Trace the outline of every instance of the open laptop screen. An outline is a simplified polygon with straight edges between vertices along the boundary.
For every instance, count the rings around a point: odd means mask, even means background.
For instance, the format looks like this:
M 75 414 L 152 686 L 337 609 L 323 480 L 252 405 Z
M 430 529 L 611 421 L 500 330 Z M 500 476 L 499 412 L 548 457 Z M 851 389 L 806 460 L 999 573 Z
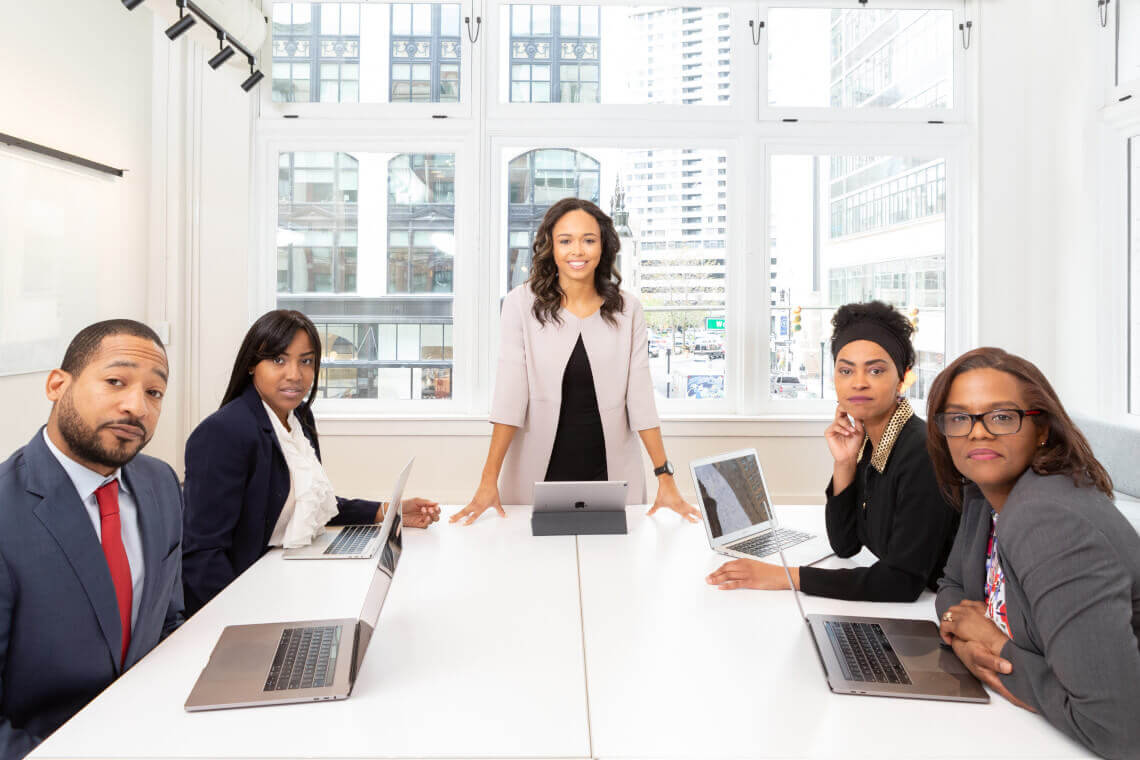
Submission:
M 715 539 L 772 520 L 771 508 L 755 454 L 751 453 L 693 466 L 693 470 L 707 518 L 710 534 Z

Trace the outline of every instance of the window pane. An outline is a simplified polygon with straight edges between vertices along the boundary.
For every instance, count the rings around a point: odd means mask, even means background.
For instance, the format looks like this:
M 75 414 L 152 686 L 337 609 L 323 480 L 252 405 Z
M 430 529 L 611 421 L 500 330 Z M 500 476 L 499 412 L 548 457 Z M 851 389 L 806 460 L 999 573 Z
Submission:
M 517 76 L 503 82 L 500 97 L 511 102 L 572 102 L 576 103 L 724 105 L 731 102 L 730 71 L 731 50 L 730 11 L 727 7 L 687 7 L 568 5 L 512 5 L 511 24 L 504 17 L 502 33 L 505 44 L 501 52 L 510 71 L 517 65 L 543 64 L 541 79 L 549 85 L 525 87 Z M 540 67 L 533 65 L 531 81 L 539 81 Z M 522 18 L 533 23 L 519 23 Z
M 772 106 L 841 108 L 919 108 L 948 109 L 953 107 L 954 18 L 951 10 L 834 9 L 773 8 L 769 13 L 767 33 L 769 37 L 768 102 Z
M 460 19 L 461 7 L 458 3 L 421 4 L 369 2 L 363 3 L 273 4 L 273 100 L 280 102 L 365 103 L 382 102 L 458 102 L 462 44 Z M 410 82 L 410 63 L 418 66 L 420 85 Z M 320 83 L 309 86 L 310 70 L 320 71 Z
M 309 152 L 279 154 L 277 254 L 278 307 L 296 309 L 311 315 L 325 338 L 319 395 L 326 398 L 433 399 L 450 398 L 453 354 L 450 344 L 455 243 L 455 155 L 450 153 L 424 154 Z
M 532 272 L 532 238 L 549 206 L 568 196 L 590 199 L 612 214 L 622 244 L 617 263 L 623 288 L 637 295 L 646 313 L 651 373 L 658 396 L 679 399 L 723 399 L 725 391 L 726 223 L 727 201 L 716 185 L 727 154 L 714 150 L 668 149 L 624 149 L 566 148 L 510 150 L 508 158 L 506 284 L 509 289 L 525 282 Z M 684 197 L 677 190 L 686 187 Z
M 1118 28 L 1117 41 L 1116 84 L 1124 84 L 1140 80 L 1140 0 L 1117 0 L 1117 20 Z
M 945 163 L 941 158 L 853 155 L 782 155 L 773 157 L 771 165 L 770 264 L 770 397 L 774 399 L 801 398 L 835 398 L 830 346 L 830 320 L 836 308 L 847 303 L 883 300 L 903 312 L 918 328 L 912 339 L 917 353 L 914 384 L 906 392 L 911 398 L 924 399 L 933 379 L 945 364 L 946 261 L 945 242 Z

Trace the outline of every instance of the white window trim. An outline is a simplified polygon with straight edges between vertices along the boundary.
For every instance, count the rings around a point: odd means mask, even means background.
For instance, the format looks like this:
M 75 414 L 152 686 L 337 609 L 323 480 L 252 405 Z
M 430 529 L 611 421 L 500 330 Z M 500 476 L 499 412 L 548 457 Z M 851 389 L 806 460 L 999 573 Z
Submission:
M 353 136 L 340 129 L 331 134 L 323 124 L 303 124 L 293 131 L 270 127 L 258 130 L 265 135 L 255 159 L 255 185 L 262 190 L 253 207 L 261 209 L 260 225 L 261 233 L 256 245 L 257 264 L 250 269 L 253 286 L 251 321 L 258 315 L 276 307 L 276 242 L 277 208 L 276 195 L 278 155 L 285 152 L 305 151 L 363 153 L 454 153 L 456 169 L 455 194 L 456 198 L 455 235 L 457 249 L 453 265 L 454 283 L 474 282 L 474 287 L 456 287 L 453 293 L 453 353 L 452 398 L 439 400 L 319 399 L 314 408 L 322 414 L 345 414 L 363 418 L 403 412 L 416 408 L 426 416 L 465 414 L 474 408 L 477 400 L 486 394 L 479 380 L 482 373 L 477 360 L 477 287 L 482 288 L 477 226 L 478 170 L 474 138 L 464 134 L 444 134 L 413 138 L 406 136 L 423 130 L 409 125 L 388 125 L 392 134 L 378 136 L 374 128 L 367 129 L 370 135 Z
M 1132 149 L 1134 155 L 1140 145 L 1140 100 L 1134 99 L 1121 103 L 1112 104 L 1101 111 L 1102 176 L 1099 227 L 1103 231 L 1099 246 L 1102 253 L 1100 266 L 1101 306 L 1098 322 L 1108 329 L 1097 330 L 1097 356 L 1104 357 L 1105 366 L 1099 374 L 1104 380 L 1099 386 L 1098 408 L 1102 417 L 1113 419 L 1123 418 L 1125 424 L 1140 426 L 1140 251 L 1131 246 L 1130 233 L 1135 236 L 1135 230 L 1130 228 L 1130 182 L 1128 159 L 1128 140 L 1135 139 Z M 1132 198 L 1132 203 L 1139 203 L 1140 199 Z
M 971 75 L 976 56 L 969 55 L 977 41 L 977 36 L 972 34 L 970 50 L 964 49 L 958 27 L 977 15 L 973 12 L 975 0 L 874 0 L 873 9 L 946 10 L 953 12 L 953 107 L 949 109 L 891 109 L 887 108 L 845 109 L 822 107 L 798 107 L 770 106 L 767 101 L 767 75 L 770 33 L 769 12 L 775 8 L 863 9 L 867 7 L 854 0 L 759 0 L 757 11 L 758 17 L 765 25 L 760 36 L 757 59 L 758 73 L 758 118 L 762 121 L 784 122 L 789 121 L 808 122 L 817 121 L 871 123 L 963 123 L 972 119 L 972 98 L 966 85 Z
M 964 127 L 947 125 L 946 134 L 932 135 L 927 127 L 909 128 L 899 125 L 888 135 L 880 134 L 875 138 L 858 141 L 831 139 L 784 140 L 765 145 L 763 155 L 764 177 L 771 177 L 771 157 L 783 155 L 830 155 L 839 154 L 919 156 L 939 157 L 945 159 L 947 188 L 945 217 L 946 304 L 954 304 L 953 312 L 948 308 L 946 312 L 945 356 L 949 359 L 976 345 L 976 302 L 972 283 L 976 281 L 976 259 L 971 241 L 970 189 L 968 179 L 968 150 L 962 146 Z M 762 414 L 835 414 L 835 401 L 825 400 L 763 398 L 757 406 Z M 753 359 L 760 389 L 769 388 L 770 369 L 759 352 Z M 763 250 L 769 250 L 770 241 L 768 237 L 770 205 L 766 202 L 756 215 L 764 238 Z M 770 308 L 766 302 L 756 309 L 761 315 L 764 341 L 768 339 L 767 328 Z M 765 271 L 771 265 L 764 256 Z M 771 187 L 765 187 L 766 199 Z

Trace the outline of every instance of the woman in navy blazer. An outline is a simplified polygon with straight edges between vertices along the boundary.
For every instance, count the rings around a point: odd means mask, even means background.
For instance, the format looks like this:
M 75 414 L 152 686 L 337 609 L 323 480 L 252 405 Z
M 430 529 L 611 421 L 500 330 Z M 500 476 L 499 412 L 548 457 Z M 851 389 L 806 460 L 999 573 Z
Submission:
M 276 310 L 263 315 L 251 327 L 243 341 L 220 409 L 201 422 L 188 439 L 185 454 L 183 573 L 187 615 L 194 613 L 269 550 L 269 542 L 291 490 L 292 477 L 267 408 L 288 428 L 288 419 L 296 419 L 319 460 L 319 441 L 311 408 L 317 390 L 315 380 L 319 372 L 321 344 L 314 324 L 299 311 Z M 329 523 L 335 525 L 369 523 L 383 519 L 380 501 L 336 497 L 338 513 Z M 407 499 L 403 506 L 405 526 L 425 527 L 439 518 L 438 504 L 422 499 Z

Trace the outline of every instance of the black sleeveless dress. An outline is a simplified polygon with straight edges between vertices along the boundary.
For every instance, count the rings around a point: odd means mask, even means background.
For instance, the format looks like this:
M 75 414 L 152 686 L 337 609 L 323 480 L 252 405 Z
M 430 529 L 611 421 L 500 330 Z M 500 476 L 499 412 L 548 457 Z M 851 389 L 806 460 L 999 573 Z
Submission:
M 544 481 L 603 481 L 608 479 L 604 438 L 590 363 L 580 335 L 564 371 L 561 406 L 555 440 Z

